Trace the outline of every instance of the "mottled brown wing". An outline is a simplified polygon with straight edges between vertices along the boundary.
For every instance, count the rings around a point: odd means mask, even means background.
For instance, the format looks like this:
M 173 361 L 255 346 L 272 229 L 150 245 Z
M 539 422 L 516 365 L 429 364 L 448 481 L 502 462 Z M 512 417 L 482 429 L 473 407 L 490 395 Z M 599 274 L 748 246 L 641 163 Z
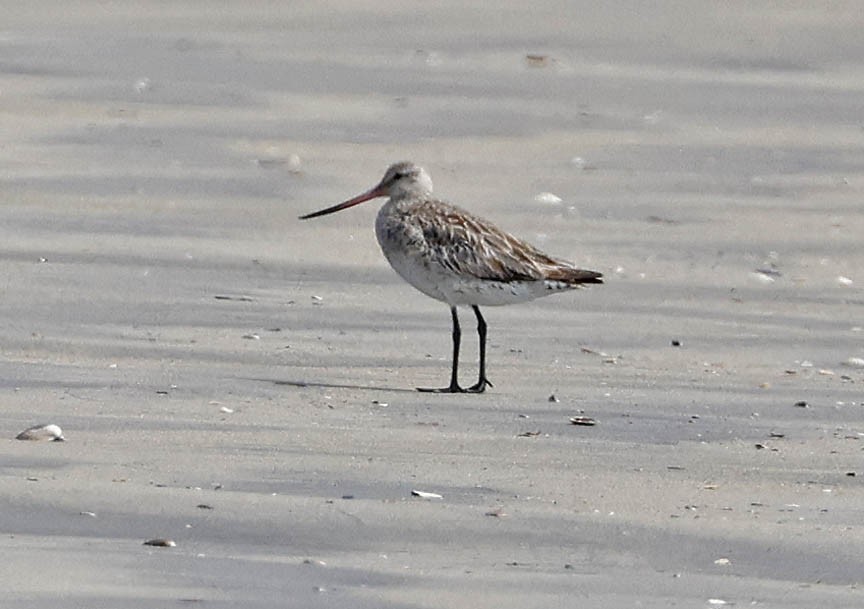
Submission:
M 413 216 L 423 234 L 429 254 L 440 264 L 458 274 L 484 280 L 507 282 L 553 280 L 572 284 L 589 283 L 602 283 L 600 273 L 579 269 L 565 262 L 550 257 L 531 245 L 505 232 L 488 222 L 452 205 L 437 201 L 428 201 L 423 204 L 423 210 Z

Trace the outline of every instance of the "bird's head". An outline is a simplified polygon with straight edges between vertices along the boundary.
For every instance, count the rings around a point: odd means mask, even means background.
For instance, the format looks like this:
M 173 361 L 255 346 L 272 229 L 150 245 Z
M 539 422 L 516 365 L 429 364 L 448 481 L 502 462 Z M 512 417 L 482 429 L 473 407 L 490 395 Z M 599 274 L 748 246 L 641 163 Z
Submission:
M 378 197 L 401 198 L 409 198 L 429 196 L 432 192 L 432 182 L 427 172 L 422 168 L 410 162 L 400 162 L 392 165 L 388 168 L 380 182 L 370 190 L 344 202 L 322 210 L 301 216 L 300 219 L 309 219 L 337 212 Z

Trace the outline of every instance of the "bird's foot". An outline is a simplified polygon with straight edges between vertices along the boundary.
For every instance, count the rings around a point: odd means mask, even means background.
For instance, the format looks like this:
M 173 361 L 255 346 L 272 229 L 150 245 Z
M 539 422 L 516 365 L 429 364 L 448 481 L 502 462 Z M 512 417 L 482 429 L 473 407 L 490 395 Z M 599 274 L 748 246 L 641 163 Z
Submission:
M 494 385 L 484 377 L 477 381 L 478 382 L 466 389 L 466 392 L 471 393 L 483 393 L 487 387 L 494 387 Z
M 417 391 L 431 393 L 483 393 L 487 387 L 493 387 L 493 384 L 485 378 L 481 378 L 477 383 L 467 388 L 463 388 L 456 383 L 451 383 L 450 386 L 442 388 L 417 388 Z
M 465 393 L 470 391 L 463 388 L 457 384 L 451 384 L 451 386 L 442 388 L 421 388 L 419 387 L 415 389 L 420 392 L 433 393 Z

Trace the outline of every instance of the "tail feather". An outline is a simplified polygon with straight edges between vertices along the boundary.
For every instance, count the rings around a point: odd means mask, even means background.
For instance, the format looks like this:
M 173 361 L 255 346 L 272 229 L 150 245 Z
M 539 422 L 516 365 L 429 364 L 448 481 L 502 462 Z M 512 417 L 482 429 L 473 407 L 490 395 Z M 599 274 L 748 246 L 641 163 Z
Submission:
M 603 275 L 598 272 L 570 267 L 571 268 L 559 268 L 552 269 L 547 275 L 546 279 L 563 282 L 571 285 L 592 284 L 600 284 L 604 283 L 602 279 Z

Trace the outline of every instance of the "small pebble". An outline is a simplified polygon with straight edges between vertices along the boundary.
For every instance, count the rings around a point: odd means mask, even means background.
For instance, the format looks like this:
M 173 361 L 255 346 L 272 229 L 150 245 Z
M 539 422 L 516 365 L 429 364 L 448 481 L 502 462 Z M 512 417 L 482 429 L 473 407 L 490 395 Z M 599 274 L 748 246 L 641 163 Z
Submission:
M 673 347 L 679 347 L 681 346 L 681 342 L 678 340 L 673 340 L 672 339 L 671 344 Z
M 794 404 L 796 407 L 805 408 L 809 408 L 809 406 L 808 402 L 804 401 L 799 401 Z
M 590 417 L 584 416 L 574 416 L 569 419 L 570 423 L 574 425 L 585 426 L 593 426 L 597 424 L 596 420 Z
M 228 300 L 244 302 L 253 302 L 253 299 L 251 297 L 243 296 L 218 295 L 215 295 L 213 299 L 222 300 Z
M 853 367 L 864 368 L 864 358 L 858 357 L 849 357 L 844 363 L 848 366 Z
M 545 67 L 549 65 L 550 59 L 549 55 L 541 54 L 535 54 L 526 54 L 525 59 L 528 66 L 537 68 L 541 67 Z

